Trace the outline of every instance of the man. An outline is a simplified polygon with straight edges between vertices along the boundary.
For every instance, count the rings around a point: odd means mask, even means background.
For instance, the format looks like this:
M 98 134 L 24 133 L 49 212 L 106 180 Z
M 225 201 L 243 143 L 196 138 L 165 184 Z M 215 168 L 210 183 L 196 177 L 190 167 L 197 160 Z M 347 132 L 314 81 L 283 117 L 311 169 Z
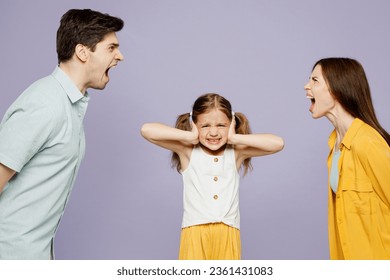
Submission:
M 124 22 L 119 18 L 88 9 L 82 10 L 73 9 L 63 14 L 57 34 L 57 51 L 59 64 L 51 75 L 37 81 L 24 91 L 21 95 L 10 107 L 6 113 L 0 126 L 0 259 L 53 259 L 53 240 L 60 220 L 62 216 L 85 150 L 85 140 L 82 120 L 87 108 L 89 98 L 87 88 L 104 89 L 109 80 L 109 70 L 123 60 L 116 33 L 123 28 Z

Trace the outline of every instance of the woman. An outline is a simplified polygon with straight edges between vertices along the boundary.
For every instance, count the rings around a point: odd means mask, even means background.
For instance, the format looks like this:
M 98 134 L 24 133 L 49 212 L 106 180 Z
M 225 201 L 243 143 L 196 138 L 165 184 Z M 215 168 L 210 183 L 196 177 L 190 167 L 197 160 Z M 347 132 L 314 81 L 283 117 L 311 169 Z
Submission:
M 329 185 L 328 212 L 330 255 L 331 259 L 390 259 L 390 136 L 381 126 L 376 117 L 371 98 L 371 94 L 365 73 L 360 63 L 355 60 L 347 58 L 326 58 L 320 60 L 314 65 L 309 82 L 305 85 L 306 95 L 311 101 L 310 111 L 314 119 L 326 116 L 335 128 L 329 139 L 330 152 L 328 158 Z

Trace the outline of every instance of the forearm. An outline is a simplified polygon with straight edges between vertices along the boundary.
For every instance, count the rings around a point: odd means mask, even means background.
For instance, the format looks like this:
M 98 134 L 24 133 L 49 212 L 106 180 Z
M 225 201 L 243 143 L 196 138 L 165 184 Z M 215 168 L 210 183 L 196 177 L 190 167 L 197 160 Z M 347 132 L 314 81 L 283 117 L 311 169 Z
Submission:
M 141 131 L 141 135 L 146 139 L 151 142 L 166 141 L 178 141 L 187 144 L 192 144 L 197 143 L 198 137 L 197 135 L 190 131 L 185 131 L 159 123 L 147 123 L 142 126 Z
M 242 145 L 251 148 L 263 151 L 269 153 L 275 153 L 281 151 L 284 147 L 284 141 L 281 137 L 271 134 L 233 134 L 229 139 L 229 144 L 238 145 Z
M 0 194 L 3 190 L 3 189 L 8 182 L 13 176 L 16 172 L 13 170 L 7 167 L 0 163 Z

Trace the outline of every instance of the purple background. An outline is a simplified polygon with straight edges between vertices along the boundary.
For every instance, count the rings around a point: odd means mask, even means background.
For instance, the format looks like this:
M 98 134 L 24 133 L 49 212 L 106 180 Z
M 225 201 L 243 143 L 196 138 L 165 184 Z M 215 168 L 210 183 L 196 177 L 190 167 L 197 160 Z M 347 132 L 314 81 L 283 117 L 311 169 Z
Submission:
M 61 15 L 71 8 L 92 8 L 121 17 L 125 22 L 125 28 L 117 34 L 126 60 L 111 72 L 111 81 L 104 91 L 89 90 L 92 96 L 85 121 L 87 140 L 87 152 L 55 241 L 57 259 L 176 259 L 178 254 L 182 207 L 182 177 L 170 167 L 169 152 L 146 142 L 138 132 L 144 122 L 158 121 L 173 125 L 178 114 L 190 111 L 194 99 L 205 92 L 218 92 L 230 100 L 235 111 L 243 112 L 249 117 L 253 132 L 272 132 L 285 138 L 286 146 L 281 153 L 253 160 L 254 170 L 241 181 L 241 206 L 243 259 L 328 259 L 327 222 L 327 182 L 326 159 L 328 153 L 327 138 L 333 126 L 325 119 L 313 120 L 308 110 L 310 103 L 305 97 L 303 86 L 308 80 L 313 63 L 322 57 L 335 56 L 346 56 L 358 59 L 364 65 L 372 90 L 374 103 L 379 120 L 386 129 L 390 131 L 390 99 L 388 81 L 390 60 L 389 17 L 390 3 L 385 0 L 360 1 L 318 0 L 285 1 L 247 0 L 168 0 L 160 1 L 144 0 L 102 1 L 1 0 L 0 5 L 1 69 L 0 82 L 0 113 L 2 117 L 9 106 L 26 87 L 37 79 L 50 74 L 56 65 L 55 37 Z

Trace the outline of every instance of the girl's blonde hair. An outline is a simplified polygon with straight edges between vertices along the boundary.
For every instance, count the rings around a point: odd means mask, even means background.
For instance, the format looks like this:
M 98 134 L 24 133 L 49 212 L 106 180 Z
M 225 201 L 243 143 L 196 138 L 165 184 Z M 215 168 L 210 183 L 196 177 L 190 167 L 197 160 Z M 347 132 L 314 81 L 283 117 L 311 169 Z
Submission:
M 207 113 L 214 109 L 218 109 L 226 115 L 230 121 L 232 121 L 233 115 L 232 107 L 230 102 L 222 96 L 218 94 L 214 93 L 208 93 L 199 97 L 194 103 L 191 113 L 186 113 L 179 115 L 176 121 L 175 127 L 179 129 L 187 131 L 191 131 L 191 119 L 196 124 L 198 116 L 202 114 Z M 238 134 L 250 134 L 251 132 L 248 119 L 246 117 L 243 113 L 235 112 L 234 114 L 236 122 L 235 132 Z M 181 173 L 181 165 L 180 160 L 178 154 L 173 152 L 171 159 L 172 167 L 175 167 L 178 172 Z M 250 170 L 252 169 L 251 158 L 246 158 L 242 164 L 244 171 L 244 175 Z

